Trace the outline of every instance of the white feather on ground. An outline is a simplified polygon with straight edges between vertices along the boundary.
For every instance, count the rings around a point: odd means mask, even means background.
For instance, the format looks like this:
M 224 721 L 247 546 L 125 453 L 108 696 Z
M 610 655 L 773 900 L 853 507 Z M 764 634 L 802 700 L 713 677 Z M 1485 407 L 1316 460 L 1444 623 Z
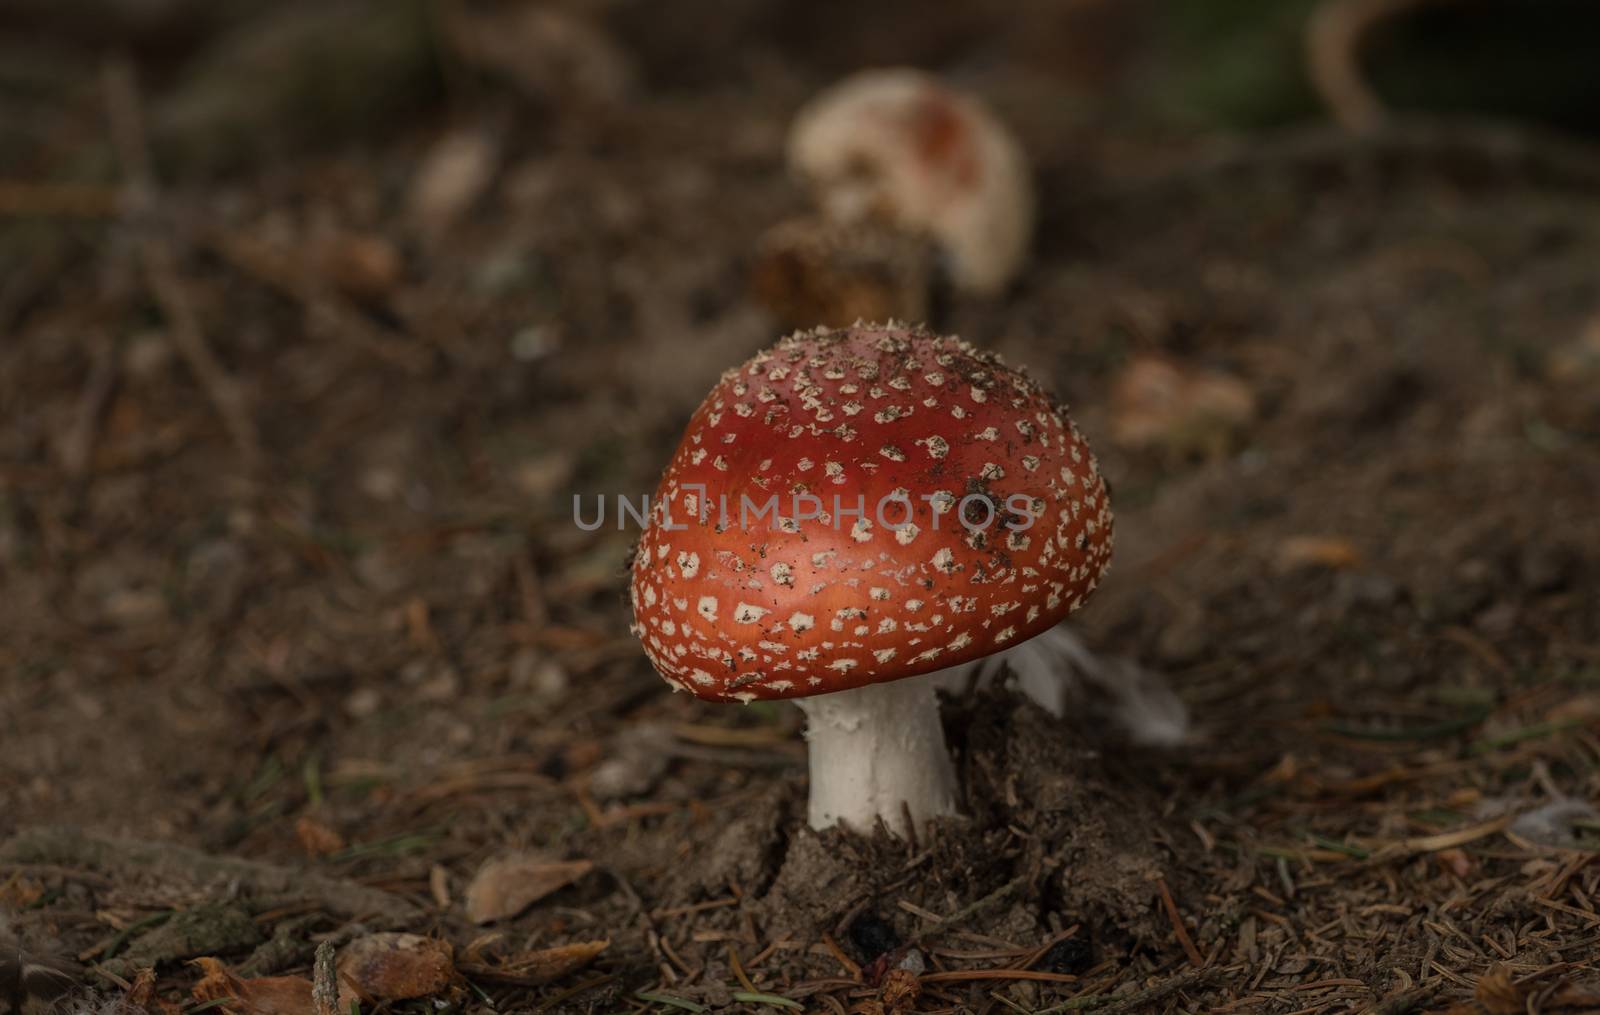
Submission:
M 1005 669 L 1010 672 L 1018 690 L 1058 719 L 1072 710 L 1104 711 L 1132 743 L 1143 746 L 1172 747 L 1184 742 L 1190 730 L 1188 708 L 1163 679 L 1129 658 L 1104 656 L 1091 652 L 1067 625 L 1059 625 L 1009 650 L 935 674 L 937 686 L 955 695 L 995 681 Z
M 13 1015 L 44 1015 L 55 1010 L 57 1003 L 71 991 L 78 981 L 73 966 L 64 960 L 43 958 L 32 955 L 22 949 L 19 939 L 9 931 L 7 916 L 0 911 L 0 1011 Z
M 1600 813 L 1587 801 L 1561 795 L 1518 815 L 1509 830 L 1512 834 L 1540 845 L 1566 849 L 1582 848 L 1581 828 L 1600 820 Z

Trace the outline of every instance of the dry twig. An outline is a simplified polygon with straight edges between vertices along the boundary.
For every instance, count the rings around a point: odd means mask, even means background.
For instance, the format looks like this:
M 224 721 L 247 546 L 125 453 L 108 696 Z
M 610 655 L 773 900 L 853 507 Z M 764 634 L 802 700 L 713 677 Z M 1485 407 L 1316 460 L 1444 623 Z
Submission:
M 1187 971 L 1151 987 L 1119 997 L 1098 994 L 1081 996 L 1038 1011 L 1034 1015 L 1057 1015 L 1064 1012 L 1105 1009 L 1102 1015 L 1120 1015 L 1126 1013 L 1148 1011 L 1154 1003 L 1182 990 L 1198 985 L 1214 977 L 1217 971 L 1212 969 Z
M 90 367 L 74 415 L 72 427 L 65 439 L 62 455 L 64 467 L 69 476 L 79 480 L 87 474 L 106 409 L 117 386 L 119 361 L 114 343 L 104 335 L 89 341 Z
M 260 442 L 243 392 L 206 342 L 188 288 L 179 272 L 177 255 L 169 238 L 151 226 L 150 217 L 157 208 L 158 198 L 144 125 L 142 105 L 132 67 L 118 61 L 106 65 L 103 80 L 111 131 L 127 183 L 125 206 L 137 225 L 142 266 L 146 282 L 168 323 L 171 338 L 218 413 L 249 467 L 260 459 Z
M 1018 875 L 994 891 L 920 931 L 910 939 L 909 944 L 916 945 L 958 926 L 976 914 L 1000 902 L 1005 901 L 1021 889 L 1028 879 L 1026 875 Z
M 431 356 L 426 349 L 411 344 L 375 323 L 350 302 L 319 282 L 291 252 L 276 250 L 270 243 L 239 233 L 220 233 L 210 238 L 208 247 L 236 270 L 301 305 L 311 331 L 343 340 L 382 361 L 413 376 L 425 375 L 430 368 Z
M 315 1015 L 339 1015 L 339 991 L 334 959 L 335 951 L 331 942 L 323 941 L 317 946 L 315 958 L 312 996 Z
M 417 911 L 410 903 L 392 894 L 305 871 L 235 858 L 215 856 L 190 848 L 165 843 L 120 839 L 63 827 L 39 826 L 21 831 L 0 846 L 0 863 L 42 863 L 83 868 L 118 879 L 140 875 L 153 879 L 200 885 L 209 882 L 231 882 L 242 892 L 266 898 L 313 897 L 323 909 L 350 918 L 368 918 L 399 926 L 414 918 Z
M 1204 965 L 1204 959 L 1188 932 L 1169 888 L 1164 879 L 1160 878 L 1156 882 L 1161 900 L 1173 927 L 1174 931 L 1190 962 L 1194 967 L 1199 968 Z
M 95 219 L 116 216 L 122 209 L 122 199 L 114 189 L 100 185 L 55 181 L 0 180 L 0 216 L 22 218 L 43 217 Z
M 1337 122 L 1350 131 L 1367 132 L 1382 124 L 1388 115 L 1383 103 L 1362 72 L 1360 62 L 1362 46 L 1377 26 L 1427 4 L 1442 0 L 1325 0 L 1314 11 L 1307 24 L 1308 72 L 1314 87 Z

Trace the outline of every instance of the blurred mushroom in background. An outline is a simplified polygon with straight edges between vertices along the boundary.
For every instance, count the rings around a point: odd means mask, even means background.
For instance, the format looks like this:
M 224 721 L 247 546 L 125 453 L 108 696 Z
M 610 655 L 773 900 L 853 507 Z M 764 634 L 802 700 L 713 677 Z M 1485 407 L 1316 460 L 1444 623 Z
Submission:
M 983 104 L 917 69 L 895 68 L 860 72 L 823 91 L 798 112 L 788 138 L 788 166 L 810 194 L 815 211 L 804 226 L 787 221 L 764 236 L 755 275 L 757 296 L 789 325 L 847 324 L 858 317 L 923 317 L 937 273 L 942 272 L 954 290 L 990 299 L 1001 295 L 1017 276 L 1027 256 L 1036 212 L 1029 162 L 1014 136 Z M 877 292 L 871 315 L 852 312 L 864 288 Z

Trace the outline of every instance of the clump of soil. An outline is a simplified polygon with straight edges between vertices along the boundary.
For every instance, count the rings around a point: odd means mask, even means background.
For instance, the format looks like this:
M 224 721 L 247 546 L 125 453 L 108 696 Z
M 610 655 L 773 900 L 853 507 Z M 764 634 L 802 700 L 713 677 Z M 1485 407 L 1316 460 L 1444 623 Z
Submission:
M 1086 939 L 1105 934 L 1121 942 L 1150 933 L 1156 882 L 1170 866 L 1171 858 L 1152 831 L 1163 810 L 1160 791 L 1129 773 L 1115 773 L 1097 751 L 1082 744 L 1083 732 L 1006 692 L 989 692 L 956 708 L 957 743 L 966 794 L 966 817 L 935 821 L 911 843 L 883 834 L 867 836 L 840 829 L 817 833 L 801 826 L 792 830 L 777 875 L 762 901 L 771 922 L 792 933 L 811 934 L 848 924 L 848 918 L 870 905 L 908 942 L 927 929 L 927 921 L 896 905 L 902 901 L 944 916 L 1005 888 L 1005 895 L 960 923 L 969 930 L 1040 936 L 1070 924 L 1082 925 Z

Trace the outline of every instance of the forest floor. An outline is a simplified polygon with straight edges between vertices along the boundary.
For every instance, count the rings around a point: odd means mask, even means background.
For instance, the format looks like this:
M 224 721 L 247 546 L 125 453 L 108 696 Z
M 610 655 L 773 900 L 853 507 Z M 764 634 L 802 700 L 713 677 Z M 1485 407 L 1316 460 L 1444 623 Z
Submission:
M 1112 485 L 1118 544 L 1112 575 L 1077 621 L 1092 646 L 1160 673 L 1188 703 L 1196 725 L 1181 750 L 1133 749 L 1070 717 L 1056 721 L 1003 688 L 946 704 L 968 817 L 926 827 L 913 842 L 804 827 L 805 750 L 794 708 L 717 706 L 670 693 L 629 636 L 624 567 L 635 532 L 574 526 L 571 497 L 649 493 L 693 406 L 721 373 L 782 334 L 745 281 L 760 234 L 804 203 L 781 167 L 787 117 L 832 71 L 799 61 L 750 68 L 760 86 L 682 83 L 571 120 L 476 93 L 369 141 L 187 179 L 164 179 L 161 93 L 112 70 L 90 82 L 77 114 L 114 127 L 117 169 L 6 214 L 0 302 L 0 917 L 33 956 L 75 959 L 106 998 L 153 966 L 160 997 L 188 999 L 205 956 L 247 977 L 309 976 L 315 944 L 402 929 L 452 944 L 450 987 L 388 1010 L 635 1012 L 697 1009 L 1039 1012 L 1581 1011 L 1600 1004 L 1600 566 L 1600 154 L 1530 133 L 1474 126 L 1394 128 L 1359 141 L 1319 127 L 1233 138 L 1122 130 L 1089 113 L 1059 121 L 1082 87 L 1020 71 L 977 79 L 1037 159 L 1042 225 L 1025 277 L 1003 301 L 952 298 L 932 323 L 1023 364 L 1069 403 Z M 1155 359 L 1246 392 L 1250 410 L 1134 446 L 1114 390 L 1132 362 Z M 481 927 L 463 905 L 485 862 L 522 853 L 515 916 Z

